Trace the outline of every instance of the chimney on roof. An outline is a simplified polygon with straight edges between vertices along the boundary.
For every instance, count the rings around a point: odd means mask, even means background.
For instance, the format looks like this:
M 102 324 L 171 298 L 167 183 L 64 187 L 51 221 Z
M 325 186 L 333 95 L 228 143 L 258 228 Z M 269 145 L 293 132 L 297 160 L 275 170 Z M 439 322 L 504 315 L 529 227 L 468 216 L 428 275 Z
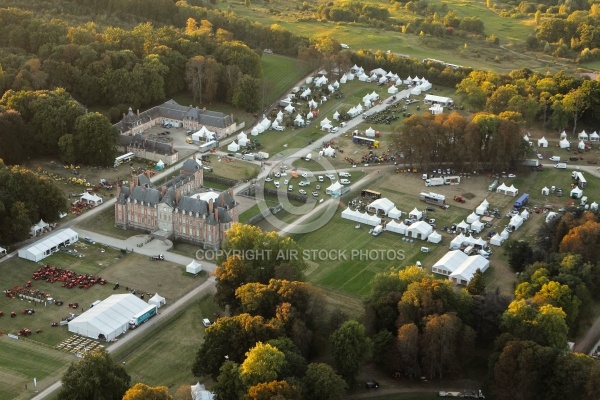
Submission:
M 175 190 L 175 203 L 178 204 L 181 198 L 181 189 L 179 188 Z
M 219 208 L 217 207 L 215 207 L 214 212 L 215 216 L 215 220 L 218 224 L 219 220 Z
M 139 111 L 139 107 L 137 110 L 137 115 L 139 119 L 140 112 Z
M 126 117 L 126 113 L 123 113 L 123 119 L 127 118 Z
M 208 208 L 209 214 L 212 213 L 213 213 L 213 200 L 211 197 L 208 202 Z
M 161 188 L 161 197 L 164 197 L 166 193 L 167 189 L 167 188 L 164 184 Z

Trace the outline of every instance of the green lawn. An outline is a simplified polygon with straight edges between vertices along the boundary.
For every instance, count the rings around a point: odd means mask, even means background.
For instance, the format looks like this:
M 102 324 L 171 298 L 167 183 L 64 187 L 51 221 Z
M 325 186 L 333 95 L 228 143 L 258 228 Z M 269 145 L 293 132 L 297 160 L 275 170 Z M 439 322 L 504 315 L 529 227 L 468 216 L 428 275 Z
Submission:
M 114 226 L 115 216 L 114 206 L 109 206 L 93 216 L 94 217 L 87 218 L 77 224 L 77 226 L 83 229 L 122 239 L 126 239 L 135 235 L 134 231 L 121 229 Z
M 261 59 L 264 77 L 264 86 L 265 106 L 272 104 L 281 97 L 307 75 L 311 70 L 309 65 L 296 59 L 288 57 L 272 54 L 263 54 Z

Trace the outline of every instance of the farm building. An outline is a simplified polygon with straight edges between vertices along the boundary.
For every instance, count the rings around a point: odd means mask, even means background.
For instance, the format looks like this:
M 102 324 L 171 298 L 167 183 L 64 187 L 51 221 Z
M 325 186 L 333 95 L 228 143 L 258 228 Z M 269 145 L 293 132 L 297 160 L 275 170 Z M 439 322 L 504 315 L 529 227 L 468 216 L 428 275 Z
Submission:
M 119 294 L 110 296 L 99 304 L 91 308 L 75 318 L 68 323 L 68 330 L 73 333 L 90 338 L 102 340 L 111 341 L 129 330 L 129 323 L 133 316 L 148 307 L 147 303 L 136 296 L 132 294 Z
M 24 248 L 18 251 L 19 257 L 32 261 L 37 262 L 54 253 L 58 252 L 61 247 L 68 246 L 73 243 L 78 241 L 78 233 L 71 229 L 64 229 L 58 231 L 53 234 L 38 241 L 26 248 Z

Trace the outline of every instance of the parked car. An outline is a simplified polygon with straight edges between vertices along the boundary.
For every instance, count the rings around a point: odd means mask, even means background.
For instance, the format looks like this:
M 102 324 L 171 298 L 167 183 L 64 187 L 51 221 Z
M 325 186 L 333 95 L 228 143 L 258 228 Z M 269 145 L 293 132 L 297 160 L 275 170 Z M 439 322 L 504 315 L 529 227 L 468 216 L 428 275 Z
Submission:
M 343 172 L 339 172 L 338 176 L 339 174 L 340 177 L 347 178 L 351 177 L 351 174 L 347 172 L 342 171 Z
M 307 193 L 304 189 L 300 189 L 299 192 L 301 195 L 306 195 Z
M 164 260 L 164 256 L 163 254 L 159 254 L 157 255 L 152 256 L 151 255 L 150 260 L 154 261 L 157 260 Z
M 315 191 L 313 191 L 312 194 L 314 197 L 318 197 L 319 195 L 319 193 Z
M 302 177 L 307 178 L 313 176 L 313 174 L 309 172 L 304 172 L 303 174 L 302 172 Z
M 337 127 L 338 126 L 334 127 L 331 129 L 331 133 L 335 133 L 340 129 Z
M 88 243 L 93 244 L 95 243 L 94 240 L 89 237 L 85 237 L 84 240 L 84 241 Z
M 274 175 L 275 177 L 279 177 L 282 175 L 278 172 L 275 172 Z
M 378 382 L 374 380 L 371 380 L 366 382 L 366 388 L 369 389 L 377 388 L 379 387 L 379 383 Z
M 330 179 L 333 180 L 337 179 L 335 178 L 337 177 L 333 174 L 326 174 L 325 176 Z
M 274 180 L 270 177 L 266 177 L 265 180 L 265 182 L 270 182 Z
M 310 182 L 306 181 L 301 181 L 300 183 L 299 181 L 299 186 L 305 187 L 303 186 L 309 186 L 310 184 Z
M 324 182 L 324 177 L 322 176 L 318 176 L 318 181 L 320 182 Z
M 278 187 L 279 189 L 280 185 L 279 181 L 274 181 L 274 185 L 277 189 Z
M 280 125 L 277 126 L 273 128 L 273 129 L 277 131 L 284 131 L 285 127 Z
M 202 324 L 206 327 L 208 327 L 212 325 L 211 321 L 207 318 L 204 318 Z
M 342 185 L 347 185 L 351 184 L 351 181 L 347 179 L 341 179 L 340 182 Z
M 287 185 L 289 182 L 289 180 L 287 179 L 284 180 L 284 185 Z
M 321 186 L 320 188 L 320 185 L 317 184 L 315 188 L 316 190 L 320 190 Z
M 293 185 L 289 185 L 288 187 L 288 191 L 293 191 Z
M 510 178 L 516 178 L 516 175 L 514 174 L 508 174 L 507 177 Z

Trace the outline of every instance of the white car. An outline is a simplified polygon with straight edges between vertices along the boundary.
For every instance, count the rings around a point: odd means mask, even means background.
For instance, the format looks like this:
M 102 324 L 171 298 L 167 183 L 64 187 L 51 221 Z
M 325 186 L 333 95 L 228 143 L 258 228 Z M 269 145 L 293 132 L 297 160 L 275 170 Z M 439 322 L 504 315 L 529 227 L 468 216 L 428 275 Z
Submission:
M 280 185 L 279 181 L 275 181 L 273 182 L 275 187 L 278 188 L 280 187 Z
M 326 174 L 325 176 L 332 180 L 335 180 L 336 178 L 337 177 L 333 174 Z
M 270 177 L 266 177 L 265 180 L 265 182 L 270 182 L 274 180 Z
M 287 185 L 289 182 L 289 180 L 287 179 L 284 180 L 284 185 Z
M 212 325 L 211 321 L 207 318 L 204 318 L 202 324 L 206 327 L 208 327 Z
M 339 182 L 343 185 L 347 185 L 351 184 L 350 180 L 346 179 L 341 179 Z
M 299 192 L 300 194 L 305 195 L 308 193 L 303 189 L 300 189 Z
M 539 159 L 543 159 L 543 155 L 541 153 L 537 153 L 538 160 Z
M 351 174 L 347 172 L 339 172 L 339 176 L 344 178 L 348 178 L 351 177 Z
M 278 172 L 275 172 L 274 175 L 274 176 L 278 178 L 282 175 Z
M 288 187 L 288 191 L 293 191 L 293 185 L 289 185 Z
M 340 45 L 342 49 L 348 49 L 350 48 L 349 45 L 342 43 Z
M 310 184 L 310 182 L 306 181 L 301 181 L 300 183 L 299 181 L 299 186 L 305 187 L 303 186 L 309 186 Z
M 312 194 L 314 197 L 318 197 L 319 195 L 319 193 L 315 191 L 313 191 Z
M 338 132 L 339 128 L 338 127 L 334 127 L 331 129 L 331 133 L 335 133 Z
M 507 177 L 510 178 L 516 178 L 516 175 L 514 174 L 508 174 Z
M 324 182 L 324 177 L 322 176 L 318 176 L 318 181 L 320 182 Z
M 309 172 L 304 172 L 303 174 L 302 172 L 302 177 L 307 178 L 313 176 L 313 174 Z
M 318 190 L 320 190 L 321 186 L 320 188 L 320 185 L 316 185 L 315 189 Z
M 284 131 L 285 127 L 280 125 L 273 128 L 273 129 L 277 131 Z

